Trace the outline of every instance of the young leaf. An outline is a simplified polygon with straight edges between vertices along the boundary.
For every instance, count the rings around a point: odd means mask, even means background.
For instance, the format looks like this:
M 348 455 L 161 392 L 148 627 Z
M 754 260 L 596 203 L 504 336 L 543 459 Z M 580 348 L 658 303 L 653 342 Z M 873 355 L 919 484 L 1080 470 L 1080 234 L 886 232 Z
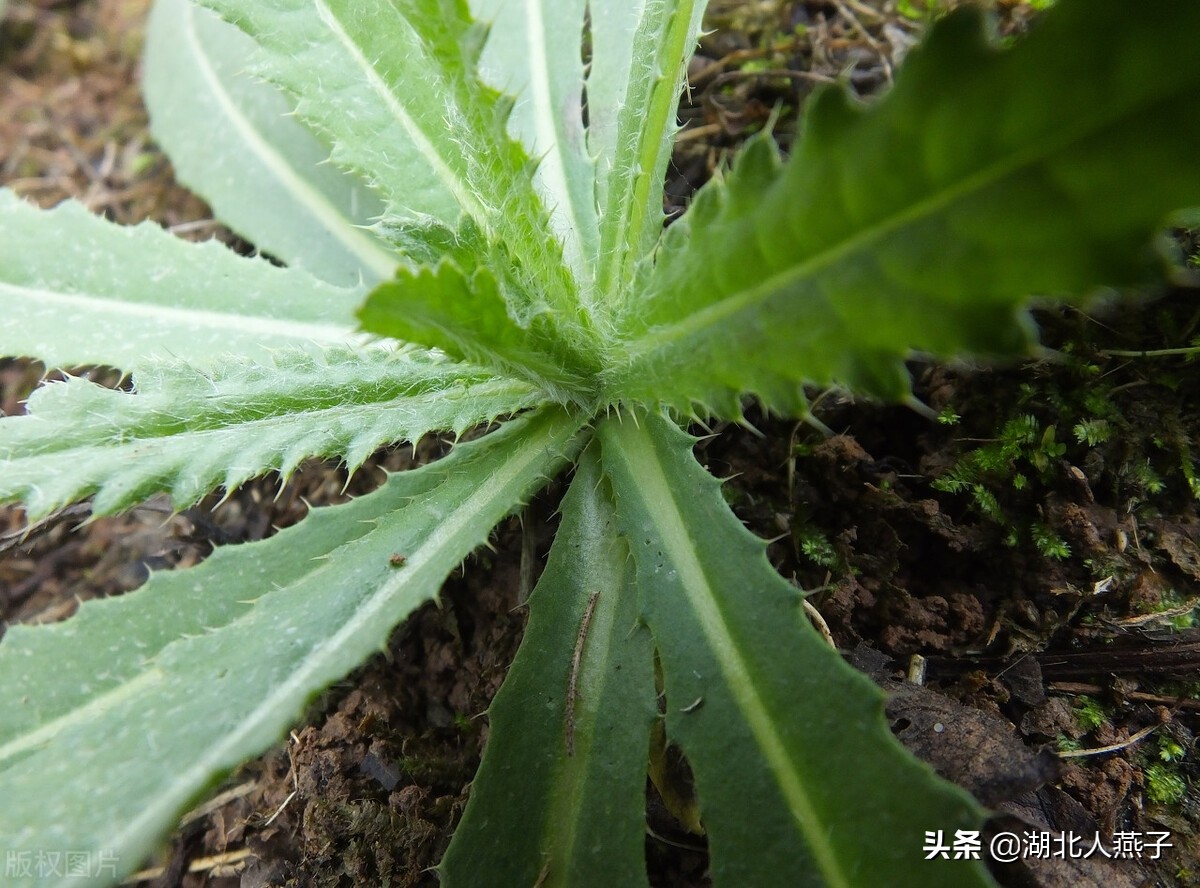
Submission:
M 357 314 L 365 331 L 438 348 L 453 356 L 493 367 L 499 371 L 527 379 L 563 401 L 583 400 L 600 365 L 573 350 L 572 343 L 561 339 L 545 314 L 533 317 L 525 329 L 509 316 L 496 274 L 487 267 L 476 268 L 469 276 L 452 261 L 444 260 L 435 268 L 401 269 L 395 279 L 377 287 Z
M 469 20 L 465 0 L 279 0 L 250 4 L 234 0 L 203 1 L 251 34 L 263 49 L 264 73 L 298 97 L 297 113 L 331 140 L 333 160 L 368 177 L 388 205 L 383 224 L 419 233 L 430 217 L 456 229 L 461 214 L 468 216 L 490 246 L 510 250 L 520 285 L 504 293 L 525 300 L 512 308 L 518 318 L 548 310 L 565 329 L 584 329 L 588 323 L 576 300 L 574 281 L 562 261 L 562 246 L 553 235 L 546 211 L 531 185 L 533 165 L 519 144 L 506 135 L 507 101 L 479 81 L 474 70 L 483 32 Z
M 627 98 L 630 80 L 637 65 L 634 53 L 635 37 L 646 14 L 646 0 L 628 0 L 628 2 L 608 4 L 588 19 L 591 50 L 586 81 L 588 125 L 586 134 L 589 151 L 597 160 L 597 202 L 600 207 L 608 207 L 607 193 L 608 180 L 619 141 L 618 118 Z
M 597 61 L 595 80 L 599 98 L 608 101 L 619 89 L 615 130 L 603 118 L 592 149 L 599 156 L 598 189 L 601 218 L 601 258 L 597 286 L 598 298 L 618 308 L 640 303 L 640 294 L 626 289 L 633 267 L 651 248 L 660 235 L 663 217 L 662 198 L 666 169 L 674 139 L 676 110 L 688 63 L 695 49 L 706 0 L 646 0 L 630 5 L 641 13 L 627 57 L 623 52 Z M 596 52 L 617 50 L 616 42 L 628 26 L 631 12 L 617 12 L 615 22 L 592 26 L 600 38 Z M 628 74 L 616 75 L 613 66 L 627 63 Z M 608 12 L 603 9 L 593 14 L 593 22 Z
M 594 272 L 592 267 L 599 250 L 596 205 L 594 161 L 588 152 L 583 120 L 583 73 L 582 40 L 587 0 L 535 0 L 519 3 L 508 0 L 471 0 L 472 15 L 490 28 L 479 65 L 482 78 L 491 86 L 516 100 L 509 119 L 509 130 L 538 161 L 534 180 L 550 213 L 555 233 L 564 246 L 564 259 L 571 265 L 581 286 L 590 285 Z
M 623 318 L 629 360 L 611 373 L 612 395 L 687 409 L 696 404 L 736 414 L 738 394 L 753 392 L 779 410 L 797 410 L 800 382 L 837 382 L 892 398 L 908 390 L 902 361 L 912 348 L 939 354 L 1020 352 L 1031 337 L 1020 311 L 1031 293 L 1077 298 L 1101 284 L 1131 284 L 1148 268 L 1147 238 L 1171 210 L 1200 201 L 1194 158 L 1200 141 L 1200 63 L 1191 43 L 1200 29 L 1200 4 L 1152 0 L 1132 20 L 1122 0 L 1061 1 L 1012 50 L 1000 51 L 986 41 L 979 11 L 965 9 L 940 21 L 921 49 L 910 54 L 892 92 L 869 109 L 855 108 L 842 90 L 826 90 L 810 102 L 796 154 L 781 169 L 765 139 L 747 150 L 725 181 L 706 187 L 681 225 L 672 226 L 648 280 L 646 298 Z
M 464 817 L 438 870 L 447 885 L 475 885 L 486 872 L 489 883 L 499 885 L 584 886 L 645 886 L 645 771 L 651 727 L 657 715 L 649 633 L 637 620 L 637 602 L 625 542 L 617 535 L 611 495 L 599 468 L 597 447 L 584 452 L 562 507 L 563 518 L 545 571 L 530 599 L 530 622 L 517 657 L 489 712 L 489 739 Z
M 715 886 L 809 886 L 825 888 L 860 886 L 984 886 L 990 882 L 979 864 L 962 861 L 913 866 L 927 829 L 976 829 L 983 813 L 966 793 L 940 781 L 895 743 L 882 716 L 882 692 L 839 658 L 807 623 L 799 592 L 779 576 L 765 558 L 765 544 L 747 532 L 721 499 L 718 482 L 691 457 L 692 439 L 663 417 L 644 413 L 635 423 L 606 419 L 597 426 L 604 466 L 611 478 L 618 525 L 632 553 L 643 612 L 660 653 L 666 692 L 667 732 L 687 756 L 694 773 L 711 855 L 710 871 Z
M 22 499 L 33 521 L 70 502 L 95 494 L 93 514 L 107 514 L 127 508 L 162 490 L 170 493 L 174 507 L 185 508 L 219 485 L 231 492 L 250 478 L 275 470 L 287 477 L 307 456 L 343 457 L 352 471 L 379 446 L 398 441 L 416 441 L 431 431 L 452 430 L 455 434 L 544 400 L 528 385 L 412 350 L 397 352 L 374 350 L 333 350 L 316 356 L 303 352 L 280 353 L 272 363 L 231 362 L 208 373 L 181 363 L 158 363 L 135 370 L 136 394 L 109 389 L 78 378 L 42 386 L 29 399 L 28 414 L 0 422 L 0 501 Z
M 264 360 L 277 348 L 315 343 L 334 345 L 355 341 L 353 311 L 364 290 L 336 288 L 298 269 L 280 269 L 260 259 L 242 258 L 217 242 L 194 244 L 180 240 L 150 222 L 128 228 L 103 220 L 72 201 L 46 212 L 0 189 L 0 226 L 5 234 L 0 256 L 0 295 L 6 310 L 0 314 L 0 354 L 36 358 L 56 367 L 98 364 L 126 367 L 157 355 L 208 367 L 234 354 Z
M 362 182 L 326 163 L 330 151 L 291 115 L 291 103 L 279 91 L 247 76 L 257 48 L 252 40 L 189 0 L 156 0 L 147 26 L 143 90 L 155 139 L 168 152 L 178 179 L 206 198 L 218 217 L 259 249 L 341 286 L 389 278 L 398 263 L 394 249 L 364 228 L 381 215 L 384 207 Z
M 315 694 L 383 647 L 392 628 L 418 605 L 434 596 L 448 572 L 485 538 L 492 526 L 572 457 L 579 421 L 555 409 L 519 420 L 425 468 L 391 476 L 382 489 L 347 504 L 314 511 L 304 522 L 262 542 L 221 549 L 197 568 L 154 575 L 142 589 L 122 597 L 87 602 L 71 621 L 45 626 L 10 628 L 0 651 L 0 773 L 0 832 L 11 854 L 66 848 L 114 861 L 119 876 L 134 870 L 179 814 L 219 777 L 277 740 Z M 396 550 L 406 555 L 402 568 L 393 563 Z M 103 878 L 77 884 L 103 884 Z

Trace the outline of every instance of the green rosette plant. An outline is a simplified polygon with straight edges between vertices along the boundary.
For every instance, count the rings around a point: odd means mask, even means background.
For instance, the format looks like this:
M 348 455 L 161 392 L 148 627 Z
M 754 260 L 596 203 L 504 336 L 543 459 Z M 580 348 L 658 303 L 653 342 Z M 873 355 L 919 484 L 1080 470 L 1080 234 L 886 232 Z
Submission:
M 221 548 L 196 568 L 157 572 L 135 593 L 89 603 L 59 625 L 11 627 L 0 646 L 0 844 L 10 855 L 71 848 L 115 861 L 99 884 L 128 874 L 221 777 L 280 739 L 315 695 L 368 658 L 500 521 L 560 473 L 571 472 L 558 535 L 532 600 L 528 634 L 492 709 L 485 759 L 439 876 L 449 885 L 644 885 L 645 784 L 652 732 L 658 729 L 688 757 L 717 886 L 964 886 L 990 883 L 977 861 L 923 861 L 924 831 L 979 828 L 981 807 L 905 753 L 888 731 L 877 687 L 844 663 L 805 621 L 802 592 L 776 574 L 696 459 L 682 424 L 697 416 L 740 420 L 747 397 L 774 413 L 805 417 L 804 386 L 838 384 L 876 398 L 909 398 L 908 355 L 1022 355 L 1034 340 L 1026 310 L 1033 297 L 1073 301 L 1162 274 L 1150 240 L 1176 208 L 1200 205 L 1200 3 L 1059 0 L 1012 49 L 998 49 L 980 12 L 966 9 L 940 19 L 884 97 L 865 108 L 836 86 L 812 97 L 790 159 L 759 137 L 664 230 L 663 184 L 687 62 L 697 41 L 704 0 L 202 0 L 158 0 L 148 34 L 145 89 L 155 132 L 179 171 L 232 228 L 287 267 L 176 239 L 153 224 L 120 228 L 71 203 L 44 212 L 0 191 L 0 352 L 63 368 L 102 363 L 129 373 L 133 391 L 108 390 L 76 376 L 38 388 L 23 415 L 0 419 L 0 500 L 23 502 L 32 522 L 84 498 L 102 516 L 166 492 L 177 509 L 314 456 L 341 458 L 352 471 L 379 447 L 502 420 L 496 430 L 261 542 Z

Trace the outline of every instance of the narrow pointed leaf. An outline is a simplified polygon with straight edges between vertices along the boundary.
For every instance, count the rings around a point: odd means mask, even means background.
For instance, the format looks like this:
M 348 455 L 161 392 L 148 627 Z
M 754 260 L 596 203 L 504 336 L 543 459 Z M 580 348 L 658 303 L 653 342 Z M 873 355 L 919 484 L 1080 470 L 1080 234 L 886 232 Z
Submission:
M 483 234 L 485 243 L 511 250 L 520 286 L 505 292 L 525 300 L 513 310 L 521 314 L 550 310 L 564 326 L 586 323 L 576 303 L 574 281 L 562 261 L 562 246 L 552 234 L 548 213 L 530 186 L 534 167 L 522 147 L 506 133 L 508 101 L 481 83 L 473 69 L 484 32 L 469 19 L 465 0 L 284 0 L 248 4 L 232 0 L 202 0 L 252 35 L 263 49 L 264 74 L 297 97 L 297 113 L 331 141 L 334 161 L 370 178 L 387 205 L 384 225 L 424 227 L 430 217 L 454 229 L 464 213 Z
M 255 80 L 247 73 L 257 48 L 247 36 L 189 0 L 156 0 L 147 26 L 143 90 L 155 139 L 169 154 L 177 178 L 205 198 L 222 221 L 261 250 L 290 265 L 297 265 L 342 287 L 389 277 L 399 262 L 394 249 L 366 228 L 382 214 L 383 206 L 363 181 L 327 163 L 329 150 L 291 115 L 291 102 L 275 88 Z
M 345 505 L 317 510 L 302 523 L 262 542 L 221 549 L 196 569 L 154 575 L 144 588 L 123 597 L 87 602 L 75 618 L 52 626 L 12 627 L 0 647 L 0 799 L 0 832 L 11 854 L 63 848 L 114 861 L 119 876 L 134 871 L 176 817 L 222 775 L 277 740 L 315 694 L 383 647 L 392 628 L 418 605 L 434 596 L 446 576 L 521 499 L 531 494 L 570 457 L 578 422 L 555 410 L 510 424 L 429 467 L 392 476 L 382 489 Z M 69 880 L 72 885 L 105 884 L 103 878 Z M 18 878 L 6 884 L 31 887 L 38 881 Z
M 488 38 L 479 64 L 481 75 L 490 86 L 516 100 L 509 119 L 509 130 L 538 162 L 534 180 L 550 213 L 555 233 L 564 246 L 564 255 L 582 284 L 590 281 L 599 247 L 596 207 L 594 164 L 588 150 L 583 121 L 583 72 L 582 47 L 586 0 L 471 0 L 472 15 L 488 25 Z
M 400 441 L 415 441 L 432 431 L 461 432 L 542 400 L 531 386 L 411 350 L 397 353 L 380 350 L 334 350 L 317 355 L 296 351 L 278 354 L 272 363 L 231 362 L 209 373 L 178 362 L 150 365 L 134 371 L 135 393 L 109 389 L 79 378 L 44 385 L 29 398 L 28 415 L 0 420 L 0 501 L 22 499 L 34 520 L 70 502 L 94 495 L 94 514 L 115 513 L 160 492 L 170 493 L 175 508 L 187 507 L 218 486 L 231 491 L 249 479 L 273 470 L 288 476 L 305 457 L 342 457 L 353 471 L 379 446 Z
M 883 693 L 841 659 L 806 622 L 799 592 L 769 567 L 763 542 L 753 537 L 730 512 L 715 481 L 691 456 L 692 439 L 663 417 L 648 413 L 635 423 L 604 420 L 598 427 L 605 467 L 612 478 L 619 526 L 632 552 L 643 610 L 661 657 L 666 694 L 668 735 L 681 746 L 693 769 L 712 860 L 710 869 L 715 886 L 803 886 L 841 888 L 874 885 L 959 888 L 991 884 L 979 862 L 921 861 L 924 830 L 977 829 L 983 813 L 966 793 L 935 778 L 930 768 L 914 760 L 891 735 L 883 717 Z
M 587 139 L 589 150 L 597 162 L 597 202 L 600 207 L 607 207 L 608 176 L 611 172 L 618 148 L 618 117 L 625 102 L 631 76 L 637 63 L 634 56 L 635 36 L 645 14 L 646 0 L 628 0 L 628 2 L 608 4 L 601 9 L 597 3 L 591 3 L 590 29 L 591 53 L 587 75 L 588 122 Z
M 1200 56 L 1191 50 L 1200 26 L 1200 4 L 1153 0 L 1132 21 L 1122 0 L 1060 0 L 1012 50 L 1000 51 L 985 39 L 980 12 L 968 9 L 941 20 L 924 47 L 910 54 L 892 92 L 869 109 L 853 106 L 841 89 L 826 90 L 811 101 L 796 154 L 781 168 L 765 140 L 748 149 L 725 181 L 708 186 L 680 225 L 672 226 L 647 283 L 646 301 L 624 319 L 630 360 L 611 374 L 612 391 L 619 396 L 689 408 L 695 403 L 733 414 L 739 393 L 753 392 L 774 408 L 796 410 L 799 382 L 837 382 L 892 398 L 908 391 L 902 362 L 912 348 L 937 354 L 1021 352 L 1029 342 L 1029 326 L 1021 312 L 1031 294 L 1079 298 L 1100 285 L 1123 285 L 1142 279 L 1149 268 L 1149 238 L 1170 211 L 1200 201 L 1196 161 L 1200 137 Z
M 661 232 L 663 220 L 663 185 L 676 131 L 675 116 L 688 64 L 696 46 L 706 0 L 646 0 L 641 10 L 628 60 L 628 72 L 611 141 L 602 135 L 592 150 L 605 152 L 598 157 L 598 169 L 601 222 L 601 258 L 597 287 L 600 298 L 616 306 L 628 306 L 640 301 L 641 295 L 627 288 L 634 264 L 650 250 Z M 610 73 L 601 94 L 606 100 L 617 83 L 610 83 Z M 598 45 L 597 51 L 617 49 L 615 40 Z M 600 70 L 607 72 L 622 60 L 610 58 Z M 628 22 L 620 12 L 618 28 Z M 592 17 L 606 15 L 604 10 L 596 9 Z
M 263 260 L 238 256 L 218 241 L 196 244 L 178 239 L 151 222 L 126 227 L 107 222 L 72 201 L 46 212 L 0 189 L 0 297 L 6 310 L 0 314 L 0 354 L 36 358 L 53 367 L 99 364 L 126 367 L 152 357 L 175 358 L 199 365 L 212 365 L 232 354 L 266 360 L 274 349 L 311 343 L 338 344 L 355 340 L 353 312 L 365 291 L 334 287 L 298 269 L 280 269 Z
M 530 622 L 516 660 L 490 709 L 488 745 L 461 825 L 439 869 L 445 885 L 475 885 L 486 872 L 489 883 L 499 885 L 582 886 L 645 886 L 645 773 L 651 727 L 657 716 L 649 632 L 638 623 L 636 591 L 624 541 L 617 535 L 612 499 L 594 447 L 584 453 L 562 507 L 563 519 L 545 571 L 530 600 Z

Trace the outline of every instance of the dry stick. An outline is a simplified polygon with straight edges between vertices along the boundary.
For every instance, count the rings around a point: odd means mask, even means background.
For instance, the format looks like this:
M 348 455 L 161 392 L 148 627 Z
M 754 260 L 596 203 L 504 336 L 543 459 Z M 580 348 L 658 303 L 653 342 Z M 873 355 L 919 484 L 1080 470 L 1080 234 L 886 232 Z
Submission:
M 1128 691 L 1121 695 L 1130 702 L 1165 706 L 1191 712 L 1200 712 L 1200 700 L 1175 696 L 1161 695 L 1138 691 Z M 1093 683 L 1061 681 L 1063 682 L 1050 682 L 1047 686 L 1048 691 L 1074 695 L 1078 694 L 1097 695 L 1104 693 L 1107 689 L 1102 685 Z
M 574 715 L 575 703 L 578 691 L 577 685 L 578 673 L 591 620 L 593 616 L 599 592 L 594 590 L 589 596 L 585 609 L 573 653 L 566 704 L 565 727 L 567 755 L 572 757 L 574 753 Z
M 187 873 L 211 873 L 215 870 L 223 868 L 234 868 L 241 864 L 255 853 L 249 848 L 241 848 L 235 850 L 190 861 L 187 869 Z M 161 880 L 166 873 L 166 867 L 161 866 L 135 872 L 119 884 L 126 886 L 148 881 Z
M 850 24 L 853 30 L 857 32 L 878 56 L 884 70 L 886 79 L 889 84 L 893 82 L 893 69 L 887 53 L 883 47 L 867 30 L 843 0 L 833 0 L 839 12 Z
M 1123 741 L 1101 747 L 1055 752 L 1059 758 L 1081 757 L 1099 755 L 1119 751 L 1134 745 L 1162 726 L 1161 724 L 1155 724 L 1142 729 Z

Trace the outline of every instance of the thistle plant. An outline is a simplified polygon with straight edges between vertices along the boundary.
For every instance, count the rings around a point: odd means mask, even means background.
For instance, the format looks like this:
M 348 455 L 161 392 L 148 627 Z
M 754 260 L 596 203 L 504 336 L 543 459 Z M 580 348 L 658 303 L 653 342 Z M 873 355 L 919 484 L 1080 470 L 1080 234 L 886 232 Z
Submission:
M 221 548 L 196 568 L 158 572 L 132 594 L 89 602 L 62 624 L 10 627 L 0 649 L 0 845 L 13 855 L 73 849 L 114 861 L 98 884 L 130 873 L 222 776 L 282 738 L 315 695 L 368 658 L 502 519 L 560 474 L 570 481 L 518 658 L 489 712 L 490 737 L 465 815 L 439 871 L 449 885 L 644 885 L 645 783 L 652 734 L 661 727 L 692 768 L 715 885 L 987 885 L 980 863 L 921 859 L 924 831 L 977 828 L 981 807 L 905 753 L 888 731 L 876 686 L 847 666 L 805 621 L 802 592 L 777 574 L 692 454 L 692 418 L 741 419 L 749 397 L 776 415 L 806 416 L 805 386 L 837 384 L 876 398 L 910 398 L 907 357 L 1024 354 L 1034 339 L 1026 309 L 1033 297 L 1069 300 L 1162 275 L 1149 241 L 1176 208 L 1200 205 L 1200 4 L 1145 0 L 1133 16 L 1120 0 L 1060 0 L 1013 49 L 998 50 L 979 11 L 963 10 L 938 21 L 883 99 L 863 108 L 838 86 L 811 97 L 790 159 L 760 136 L 664 231 L 662 192 L 685 70 L 700 27 L 704 0 L 202 0 L 158 0 L 148 36 L 145 89 L 155 131 L 180 173 L 234 230 L 287 267 L 176 239 L 153 224 L 120 228 L 71 203 L 44 212 L 0 191 L 0 352 L 55 366 L 111 365 L 130 375 L 132 391 L 109 390 L 74 375 L 35 390 L 25 415 L 0 419 L 0 500 L 23 502 L 31 523 L 88 497 L 94 515 L 109 515 L 165 492 L 178 510 L 271 471 L 286 479 L 306 457 L 339 457 L 352 472 L 380 447 L 499 422 L 496 428 L 346 504 L 324 508 L 265 541 Z

